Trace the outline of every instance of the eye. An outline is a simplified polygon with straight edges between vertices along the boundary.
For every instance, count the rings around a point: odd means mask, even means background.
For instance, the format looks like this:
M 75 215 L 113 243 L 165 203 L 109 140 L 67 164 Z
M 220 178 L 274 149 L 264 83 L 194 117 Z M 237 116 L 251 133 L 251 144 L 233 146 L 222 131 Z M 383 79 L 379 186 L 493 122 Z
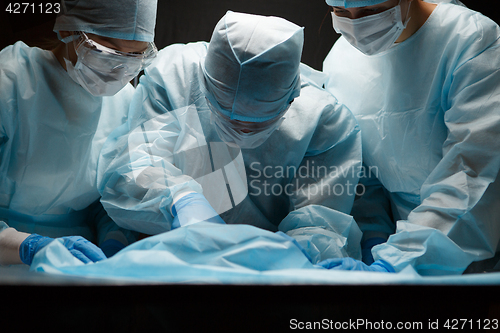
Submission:
M 364 12 L 368 14 L 372 14 L 380 12 L 384 10 L 383 8 L 376 7 L 374 8 L 366 8 L 365 7 Z
M 345 9 L 343 9 L 336 7 L 332 7 L 332 11 L 336 14 L 339 14 L 347 12 Z

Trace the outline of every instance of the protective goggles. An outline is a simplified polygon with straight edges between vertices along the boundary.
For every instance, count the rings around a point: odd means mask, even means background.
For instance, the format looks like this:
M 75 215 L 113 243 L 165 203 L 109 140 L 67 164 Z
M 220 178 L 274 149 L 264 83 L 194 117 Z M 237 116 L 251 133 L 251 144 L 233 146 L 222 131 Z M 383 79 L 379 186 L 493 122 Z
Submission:
M 142 70 L 149 66 L 154 59 L 156 58 L 158 51 L 154 43 L 150 41 L 144 51 L 136 53 L 123 52 L 106 47 L 89 38 L 84 32 L 79 32 L 79 39 L 75 44 L 75 49 L 79 57 L 85 64 L 93 69 L 102 73 L 112 73 L 118 71 L 124 73 L 137 75 Z
M 254 133 L 265 131 L 275 126 L 281 119 L 290 107 L 293 100 L 288 104 L 280 114 L 273 118 L 262 122 L 250 122 L 246 121 L 234 120 L 220 113 L 216 107 L 212 104 L 207 97 L 206 100 L 210 110 L 219 121 L 228 127 L 240 132 L 245 133 L 251 132 Z

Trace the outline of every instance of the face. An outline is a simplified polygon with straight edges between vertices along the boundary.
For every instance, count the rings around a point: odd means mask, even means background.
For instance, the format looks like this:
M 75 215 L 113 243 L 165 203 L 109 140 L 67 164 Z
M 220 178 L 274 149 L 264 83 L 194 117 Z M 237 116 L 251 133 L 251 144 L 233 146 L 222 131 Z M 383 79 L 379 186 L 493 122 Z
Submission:
M 399 4 L 399 0 L 389 0 L 376 5 L 363 7 L 343 8 L 345 7 L 331 7 L 335 15 L 341 17 L 345 17 L 351 19 L 356 19 L 380 13 L 392 8 Z
M 111 49 L 127 53 L 137 53 L 139 54 L 146 50 L 148 44 L 147 42 L 127 40 L 113 38 L 103 37 L 98 35 L 92 34 L 86 34 L 89 38 L 98 43 Z M 77 60 L 77 56 L 74 47 L 67 48 L 68 52 L 68 57 L 71 62 L 75 64 Z M 61 31 L 60 34 L 63 38 L 70 36 L 72 32 L 65 31 Z
M 104 37 L 93 34 L 86 34 L 89 38 L 102 45 L 115 50 L 127 53 L 135 53 L 139 54 L 146 50 L 148 43 L 146 42 L 120 39 Z

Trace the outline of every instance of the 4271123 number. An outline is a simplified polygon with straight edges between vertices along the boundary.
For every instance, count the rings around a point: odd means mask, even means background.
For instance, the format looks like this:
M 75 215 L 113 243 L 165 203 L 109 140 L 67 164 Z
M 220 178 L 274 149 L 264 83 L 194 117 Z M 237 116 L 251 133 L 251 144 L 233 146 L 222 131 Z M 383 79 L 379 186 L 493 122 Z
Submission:
M 448 319 L 443 326 L 445 329 L 458 330 L 470 329 L 475 330 L 473 329 L 482 330 L 498 330 L 499 326 L 499 319 L 486 319 L 482 320 L 464 319 Z
M 61 12 L 61 3 L 37 3 L 39 4 L 31 3 L 8 3 L 6 9 L 4 10 L 10 14 L 57 14 Z

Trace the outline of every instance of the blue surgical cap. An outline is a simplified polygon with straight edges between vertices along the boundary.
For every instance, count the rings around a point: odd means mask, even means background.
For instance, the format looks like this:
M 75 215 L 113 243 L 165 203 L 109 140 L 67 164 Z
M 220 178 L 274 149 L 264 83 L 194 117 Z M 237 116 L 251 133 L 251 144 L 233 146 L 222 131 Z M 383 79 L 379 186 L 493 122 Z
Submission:
M 63 0 L 61 13 L 56 20 L 54 31 L 81 31 L 94 34 L 105 37 L 139 41 L 154 42 L 154 31 L 156 20 L 157 0 Z
M 346 8 L 361 7 L 376 5 L 390 0 L 326 0 L 326 3 L 331 6 L 342 7 Z
M 302 28 L 282 18 L 239 13 L 228 11 L 225 16 L 221 19 L 214 30 L 205 59 L 201 61 L 204 78 L 203 83 L 207 97 L 224 114 L 232 119 L 244 121 L 262 122 L 277 117 L 300 92 L 300 78 L 299 67 L 302 51 L 304 37 Z

